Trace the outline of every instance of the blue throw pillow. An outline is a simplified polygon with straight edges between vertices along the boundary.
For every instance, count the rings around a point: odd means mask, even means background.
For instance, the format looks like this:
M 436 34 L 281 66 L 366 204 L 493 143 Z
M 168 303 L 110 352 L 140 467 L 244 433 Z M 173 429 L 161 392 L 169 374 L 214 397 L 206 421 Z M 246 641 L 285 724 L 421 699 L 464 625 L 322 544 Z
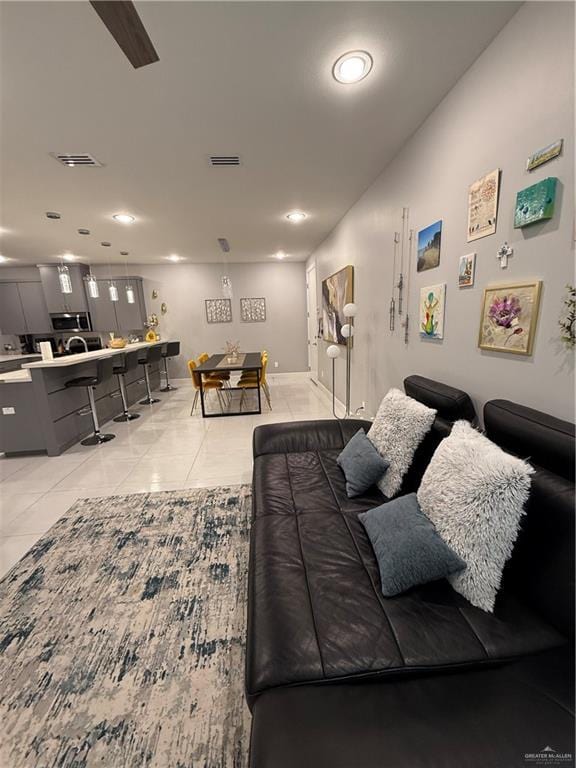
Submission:
M 346 479 L 346 489 L 348 497 L 354 497 L 360 495 L 370 488 L 380 480 L 390 465 L 377 451 L 361 428 L 349 441 L 337 458 L 337 462 L 343 471 Z
M 395 499 L 380 506 L 358 515 L 366 530 L 371 542 L 379 565 L 382 592 L 386 598 L 397 595 L 412 587 L 447 577 L 466 568 L 466 564 L 441 538 L 434 525 L 420 509 L 416 494 L 412 493 Z

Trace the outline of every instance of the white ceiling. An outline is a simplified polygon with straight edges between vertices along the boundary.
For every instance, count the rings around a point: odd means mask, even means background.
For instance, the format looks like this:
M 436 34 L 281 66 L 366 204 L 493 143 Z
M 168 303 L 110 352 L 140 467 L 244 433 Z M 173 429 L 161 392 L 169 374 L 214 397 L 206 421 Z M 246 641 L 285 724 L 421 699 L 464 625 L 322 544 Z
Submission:
M 159 62 L 135 71 L 87 2 L 47 2 L 2 2 L 1 7 L 1 253 L 12 260 L 7 265 L 51 261 L 66 250 L 89 262 L 123 261 L 118 251 L 128 249 L 130 263 L 160 262 L 172 252 L 197 263 L 222 260 L 216 238 L 226 236 L 231 245 L 230 261 L 262 261 L 281 248 L 297 260 L 305 260 L 519 7 L 519 3 L 493 2 L 246 2 L 139 2 L 137 8 L 161 58 Z M 331 77 L 331 65 L 343 51 L 360 48 L 371 52 L 375 63 L 369 78 L 354 86 L 340 86 Z M 66 168 L 50 157 L 49 152 L 89 152 L 104 164 L 103 168 Z M 244 165 L 238 168 L 210 168 L 206 155 L 240 153 Z M 295 207 L 309 212 L 309 219 L 295 227 L 283 215 Z M 124 211 L 136 214 L 138 222 L 128 227 L 111 221 L 111 214 Z M 61 221 L 48 221 L 45 211 L 60 211 Z M 91 237 L 77 235 L 78 227 L 91 229 Z M 111 249 L 99 246 L 102 240 L 112 241 Z

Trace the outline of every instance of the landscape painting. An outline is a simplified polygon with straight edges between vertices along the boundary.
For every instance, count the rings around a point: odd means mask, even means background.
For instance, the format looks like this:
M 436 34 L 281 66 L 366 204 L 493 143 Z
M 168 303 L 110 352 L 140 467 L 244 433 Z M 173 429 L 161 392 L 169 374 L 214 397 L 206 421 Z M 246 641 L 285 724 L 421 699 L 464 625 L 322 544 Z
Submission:
M 344 305 L 353 302 L 353 266 L 349 265 L 322 281 L 322 314 L 323 336 L 325 341 L 338 344 L 345 345 L 346 341 L 341 332 L 342 327 L 347 321 L 344 315 Z
M 439 284 L 422 288 L 420 292 L 419 325 L 419 333 L 422 338 L 435 339 L 443 339 L 444 330 L 445 296 L 446 284 Z
M 417 271 L 419 272 L 437 267 L 440 261 L 442 221 L 440 220 L 422 230 L 418 234 Z
M 531 355 L 532 351 L 538 314 L 541 286 L 541 281 L 535 281 L 530 283 L 490 287 L 485 289 L 482 306 L 478 345 L 481 349 L 525 355 Z
M 468 287 L 473 286 L 474 282 L 475 266 L 476 253 L 471 253 L 460 257 L 459 264 L 458 282 L 460 287 Z

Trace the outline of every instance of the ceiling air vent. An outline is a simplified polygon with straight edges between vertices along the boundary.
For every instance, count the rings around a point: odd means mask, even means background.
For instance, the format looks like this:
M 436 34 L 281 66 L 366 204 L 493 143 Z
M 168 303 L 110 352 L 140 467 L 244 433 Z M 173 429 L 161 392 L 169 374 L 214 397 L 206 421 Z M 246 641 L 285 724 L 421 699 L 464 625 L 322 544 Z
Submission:
M 233 166 L 238 166 L 241 164 L 239 155 L 210 155 L 209 158 L 210 165 L 214 167 Z
M 90 153 L 50 153 L 52 157 L 67 167 L 102 167 L 103 164 L 98 161 Z
M 222 251 L 222 252 L 227 253 L 230 251 L 230 246 L 228 240 L 225 238 L 218 238 L 218 243 Z

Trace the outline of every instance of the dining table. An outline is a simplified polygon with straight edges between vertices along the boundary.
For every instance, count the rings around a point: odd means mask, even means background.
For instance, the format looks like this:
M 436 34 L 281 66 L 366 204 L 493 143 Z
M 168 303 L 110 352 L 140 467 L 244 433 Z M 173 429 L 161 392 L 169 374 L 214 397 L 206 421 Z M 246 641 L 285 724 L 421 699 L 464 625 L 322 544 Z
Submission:
M 227 354 L 213 354 L 205 362 L 198 366 L 196 370 L 200 375 L 199 385 L 202 416 L 208 418 L 241 415 L 248 415 L 261 414 L 261 397 L 260 378 L 262 366 L 261 352 L 241 352 L 234 356 Z M 254 387 L 248 388 L 257 390 L 257 408 L 248 410 L 233 410 L 229 409 L 211 413 L 206 411 L 205 404 L 205 394 L 203 384 L 204 377 L 211 374 L 226 373 L 241 373 L 256 372 Z M 238 387 L 231 384 L 224 391 L 230 395 L 233 391 L 245 391 L 245 387 Z

